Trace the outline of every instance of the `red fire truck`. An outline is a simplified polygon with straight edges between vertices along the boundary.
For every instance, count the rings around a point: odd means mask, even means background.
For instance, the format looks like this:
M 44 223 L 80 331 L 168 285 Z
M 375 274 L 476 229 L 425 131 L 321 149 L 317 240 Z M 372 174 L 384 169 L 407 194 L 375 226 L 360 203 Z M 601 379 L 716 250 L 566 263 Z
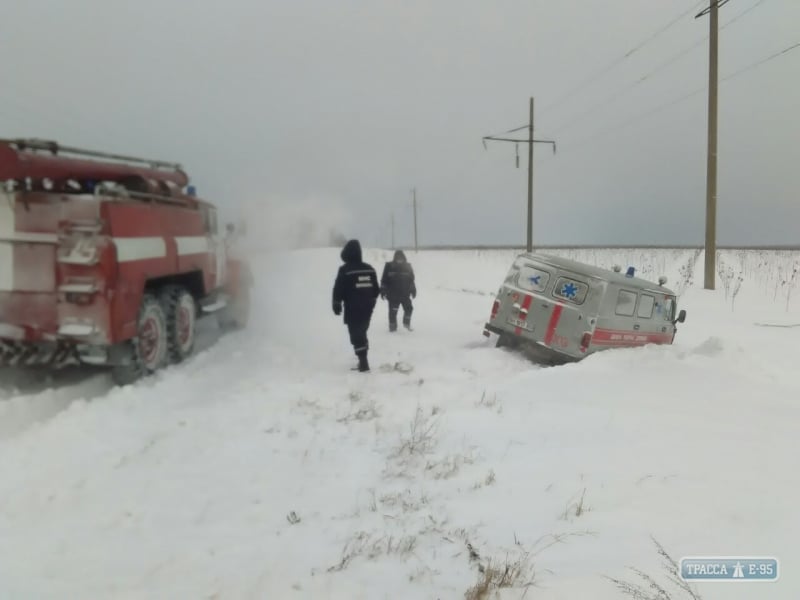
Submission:
M 215 206 L 197 197 L 181 165 L 70 147 L 41 139 L 0 140 L 0 366 L 43 365 L 53 369 L 72 363 L 108 365 L 117 384 L 128 384 L 165 366 L 185 359 L 193 352 L 197 319 L 214 314 L 225 329 L 246 325 L 252 276 L 244 259 L 230 253 L 219 231 Z

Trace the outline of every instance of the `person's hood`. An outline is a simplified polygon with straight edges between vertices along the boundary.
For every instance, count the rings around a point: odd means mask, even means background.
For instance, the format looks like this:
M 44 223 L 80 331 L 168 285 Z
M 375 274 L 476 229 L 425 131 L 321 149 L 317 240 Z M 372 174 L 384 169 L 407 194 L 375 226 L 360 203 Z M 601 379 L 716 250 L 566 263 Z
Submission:
M 400 259 L 405 262 L 407 262 L 406 256 L 402 250 L 396 250 L 394 254 L 394 259 L 392 259 L 396 262 Z
M 358 263 L 362 262 L 362 251 L 359 240 L 353 239 L 347 242 L 343 248 L 340 255 L 342 260 L 346 263 Z

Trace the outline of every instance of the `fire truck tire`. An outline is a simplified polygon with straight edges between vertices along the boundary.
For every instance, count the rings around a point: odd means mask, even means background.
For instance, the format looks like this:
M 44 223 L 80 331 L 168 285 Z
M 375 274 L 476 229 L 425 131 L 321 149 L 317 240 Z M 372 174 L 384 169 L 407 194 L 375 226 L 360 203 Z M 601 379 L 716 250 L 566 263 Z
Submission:
M 167 326 L 165 314 L 161 304 L 154 295 L 148 293 L 143 296 L 137 321 L 137 337 L 128 342 L 128 360 L 123 364 L 115 365 L 112 370 L 112 379 L 119 385 L 124 385 L 132 383 L 144 376 L 151 374 L 165 365 L 168 347 L 167 340 Z
M 180 363 L 192 354 L 195 345 L 197 310 L 195 300 L 188 290 L 180 286 L 172 285 L 163 288 L 160 294 L 160 298 L 166 320 L 166 335 L 168 360 L 173 363 Z

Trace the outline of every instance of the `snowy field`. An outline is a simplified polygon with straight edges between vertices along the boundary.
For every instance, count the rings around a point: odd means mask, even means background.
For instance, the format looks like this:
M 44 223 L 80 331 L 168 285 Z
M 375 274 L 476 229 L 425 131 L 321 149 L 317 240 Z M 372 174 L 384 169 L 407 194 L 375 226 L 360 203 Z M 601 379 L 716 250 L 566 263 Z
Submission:
M 413 333 L 387 331 L 386 303 L 380 301 L 370 332 L 372 374 L 350 372 L 354 360 L 344 327 L 330 309 L 331 286 L 339 263 L 337 249 L 267 254 L 256 263 L 256 309 L 251 329 L 215 340 L 214 326 L 206 327 L 204 349 L 189 362 L 131 387 L 112 389 L 105 373 L 66 372 L 46 385 L 5 371 L 0 386 L 0 598 L 296 599 L 448 599 L 500 597 L 555 600 L 628 598 L 611 579 L 642 583 L 631 567 L 650 575 L 669 592 L 659 600 L 691 598 L 670 582 L 654 539 L 672 558 L 701 555 L 777 556 L 782 567 L 776 583 L 703 583 L 693 586 L 699 599 L 800 598 L 800 379 L 795 371 L 800 343 L 799 252 L 721 251 L 718 290 L 702 290 L 703 253 L 687 250 L 561 251 L 555 253 L 602 265 L 634 265 L 645 278 L 665 274 L 688 314 L 673 346 L 608 351 L 567 367 L 539 368 L 480 335 L 495 293 L 515 253 L 508 251 L 410 252 L 419 287 Z M 379 270 L 392 253 L 370 250 L 365 257 Z

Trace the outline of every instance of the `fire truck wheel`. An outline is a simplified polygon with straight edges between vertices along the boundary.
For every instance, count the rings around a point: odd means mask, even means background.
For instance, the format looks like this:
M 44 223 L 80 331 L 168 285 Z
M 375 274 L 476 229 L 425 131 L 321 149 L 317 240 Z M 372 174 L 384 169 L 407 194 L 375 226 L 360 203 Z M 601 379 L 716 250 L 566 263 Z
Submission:
M 129 342 L 129 359 L 125 364 L 115 365 L 112 372 L 113 379 L 119 385 L 124 385 L 132 383 L 143 376 L 148 375 L 165 365 L 167 354 L 166 318 L 160 302 L 152 294 L 144 294 L 137 321 L 137 337 Z
M 167 352 L 169 360 L 174 363 L 180 363 L 192 354 L 195 345 L 196 329 L 196 306 L 194 298 L 185 288 L 178 286 L 166 286 L 161 292 L 160 297 L 166 319 L 166 330 Z

